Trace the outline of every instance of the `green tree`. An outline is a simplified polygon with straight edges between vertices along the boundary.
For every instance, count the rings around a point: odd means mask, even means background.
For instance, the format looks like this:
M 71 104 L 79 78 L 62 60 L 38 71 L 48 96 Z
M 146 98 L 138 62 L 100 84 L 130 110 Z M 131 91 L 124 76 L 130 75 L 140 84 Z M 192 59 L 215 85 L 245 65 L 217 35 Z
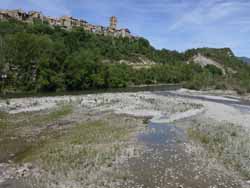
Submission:
M 65 62 L 66 87 L 70 90 L 75 90 L 88 89 L 96 85 L 100 84 L 103 78 L 98 75 L 100 71 L 102 66 L 99 61 L 99 57 L 98 52 L 96 52 L 89 50 L 82 49 L 78 52 L 76 52 L 67 58 Z M 95 78 L 95 80 L 92 79 Z

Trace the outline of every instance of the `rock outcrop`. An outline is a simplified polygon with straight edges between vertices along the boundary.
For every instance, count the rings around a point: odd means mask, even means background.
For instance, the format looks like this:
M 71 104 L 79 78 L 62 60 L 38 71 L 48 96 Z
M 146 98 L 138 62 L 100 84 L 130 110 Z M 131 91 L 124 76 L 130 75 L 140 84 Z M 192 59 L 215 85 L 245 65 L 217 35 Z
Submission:
M 107 64 L 125 64 L 130 66 L 135 69 L 141 69 L 146 68 L 144 69 L 150 68 L 154 65 L 158 64 L 157 63 L 145 57 L 139 56 L 140 57 L 137 57 L 133 60 L 126 60 L 122 59 L 118 61 L 114 61 L 116 62 L 109 60 L 103 60 L 102 63 Z
M 221 63 L 215 61 L 209 58 L 204 56 L 199 53 L 197 54 L 199 55 L 195 55 L 191 60 L 186 63 L 190 64 L 188 63 L 193 62 L 202 66 L 203 67 L 205 67 L 207 65 L 213 65 L 220 69 L 225 76 L 226 72 L 224 68 L 221 64 Z

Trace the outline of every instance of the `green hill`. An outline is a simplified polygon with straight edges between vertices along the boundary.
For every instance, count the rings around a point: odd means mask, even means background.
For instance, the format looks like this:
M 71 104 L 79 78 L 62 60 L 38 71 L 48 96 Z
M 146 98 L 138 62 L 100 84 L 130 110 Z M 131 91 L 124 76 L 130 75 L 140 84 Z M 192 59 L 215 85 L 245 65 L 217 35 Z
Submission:
M 40 23 L 28 24 L 12 21 L 0 22 L 0 54 L 1 92 L 35 92 L 85 90 L 90 89 L 124 87 L 131 85 L 147 84 L 168 83 L 183 83 L 184 86 L 195 89 L 206 88 L 232 88 L 241 91 L 249 91 L 250 68 L 235 56 L 231 50 L 227 48 L 223 49 L 217 49 L 205 48 L 189 50 L 183 53 L 164 49 L 158 50 L 151 46 L 149 42 L 145 39 L 141 38 L 134 40 L 127 38 L 116 38 L 97 35 L 86 32 L 82 29 L 77 28 L 67 31 L 59 27 L 52 28 L 48 25 Z M 193 63 L 186 64 L 194 55 L 198 53 L 217 61 L 226 67 L 235 71 L 223 75 L 219 69 L 212 65 L 208 65 L 202 68 L 201 66 Z M 140 63 L 155 62 L 139 68 L 134 68 L 133 63 Z

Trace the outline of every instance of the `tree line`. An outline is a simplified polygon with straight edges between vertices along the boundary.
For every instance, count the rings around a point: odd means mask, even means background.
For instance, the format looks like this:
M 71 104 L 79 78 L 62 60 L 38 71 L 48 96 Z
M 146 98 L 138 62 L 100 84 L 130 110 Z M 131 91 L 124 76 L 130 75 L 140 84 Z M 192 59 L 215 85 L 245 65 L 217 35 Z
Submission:
M 218 88 L 223 88 L 234 87 L 240 91 L 250 91 L 249 81 L 250 79 L 250 68 L 234 56 L 230 49 L 214 49 L 206 48 L 189 50 L 183 53 L 164 49 L 158 50 L 151 46 L 149 42 L 145 39 L 141 38 L 134 40 L 127 38 L 115 38 L 106 36 L 102 36 L 86 32 L 82 29 L 78 28 L 68 31 L 58 27 L 53 28 L 46 24 L 41 23 L 29 24 L 21 23 L 13 20 L 9 21 L 0 22 L 0 86 L 1 92 L 44 92 L 67 91 L 83 90 L 105 88 L 115 88 L 126 87 L 132 85 L 166 83 L 182 83 L 185 87 L 196 89 L 211 87 Z M 230 69 L 235 70 L 225 75 L 222 74 L 221 70 L 211 65 L 204 68 L 192 62 L 188 64 L 184 63 L 191 59 L 196 53 L 200 53 L 215 60 L 221 62 Z M 157 63 L 150 68 L 135 69 L 129 65 L 116 63 L 120 60 L 124 60 L 136 62 L 139 57 L 145 57 Z M 104 63 L 107 59 L 110 63 Z

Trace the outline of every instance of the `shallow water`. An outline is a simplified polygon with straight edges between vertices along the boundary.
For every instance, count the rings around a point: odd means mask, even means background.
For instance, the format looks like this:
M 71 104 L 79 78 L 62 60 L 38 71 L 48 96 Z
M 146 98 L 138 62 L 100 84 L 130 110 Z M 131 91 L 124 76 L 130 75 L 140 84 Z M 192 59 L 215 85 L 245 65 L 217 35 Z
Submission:
M 150 123 L 149 127 L 147 132 L 139 135 L 138 136 L 139 143 L 144 144 L 147 148 L 144 154 L 139 158 L 133 158 L 129 160 L 128 170 L 130 174 L 128 183 L 122 187 L 159 188 L 179 188 L 183 187 L 196 188 L 211 188 L 215 187 L 224 188 L 237 188 L 241 187 L 240 184 L 231 177 L 215 170 L 210 170 L 206 169 L 206 165 L 185 150 L 185 146 L 187 139 L 185 133 L 182 129 L 172 125 Z
M 147 91 L 145 92 L 152 91 L 173 91 L 182 88 L 180 84 L 163 84 L 161 85 L 154 85 L 142 86 L 138 86 L 122 88 L 118 88 L 100 89 L 96 89 L 79 91 L 75 91 L 53 92 L 31 93 L 15 93 L 1 94 L 0 92 L 0 98 L 6 99 L 13 98 L 17 98 L 36 97 L 45 97 L 62 96 L 66 96 L 75 95 L 73 96 L 80 95 L 94 94 L 109 93 L 116 93 L 125 92 L 123 93 L 130 92 L 140 92 Z

